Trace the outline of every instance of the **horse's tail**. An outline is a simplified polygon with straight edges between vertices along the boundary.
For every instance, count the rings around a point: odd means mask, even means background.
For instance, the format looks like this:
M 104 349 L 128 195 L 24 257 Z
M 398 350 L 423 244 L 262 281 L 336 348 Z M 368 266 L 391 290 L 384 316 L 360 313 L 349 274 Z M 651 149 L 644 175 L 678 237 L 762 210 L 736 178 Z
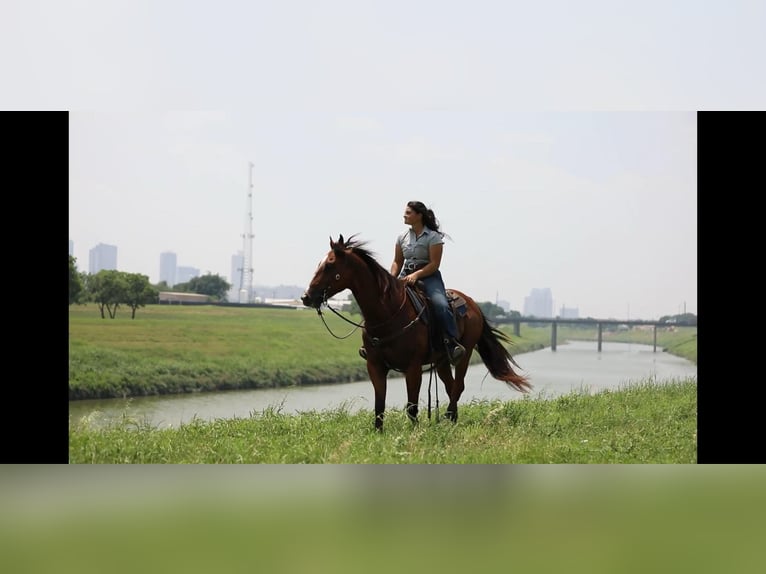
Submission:
M 516 390 L 525 393 L 531 390 L 532 386 L 526 377 L 515 372 L 513 366 L 520 368 L 502 342 L 513 343 L 506 333 L 490 325 L 482 312 L 483 327 L 481 335 L 477 345 L 479 355 L 492 376 L 496 379 L 504 382 Z

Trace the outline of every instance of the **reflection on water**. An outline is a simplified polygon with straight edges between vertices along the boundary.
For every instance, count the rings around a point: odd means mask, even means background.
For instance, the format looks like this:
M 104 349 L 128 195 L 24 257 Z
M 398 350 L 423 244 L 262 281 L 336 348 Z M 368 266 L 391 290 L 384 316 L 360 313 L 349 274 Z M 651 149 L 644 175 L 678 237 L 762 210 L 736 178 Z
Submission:
M 351 411 L 372 410 L 374 404 L 373 387 L 368 380 L 350 383 L 269 389 L 101 400 L 69 401 L 69 411 L 72 421 L 88 415 L 95 423 L 103 424 L 126 417 L 163 428 L 170 426 L 176 427 L 195 418 L 210 420 L 217 418 L 245 418 L 270 408 L 286 413 L 294 414 L 303 411 L 332 409 L 344 405 Z M 697 367 L 690 361 L 659 351 L 655 353 L 650 345 L 604 342 L 600 354 L 595 342 L 575 342 L 559 345 L 556 352 L 546 349 L 518 355 L 514 357 L 534 386 L 531 397 L 551 398 L 574 391 L 598 392 L 649 379 L 658 382 L 697 376 Z M 466 387 L 459 404 L 467 404 L 474 400 L 515 400 L 525 396 L 491 377 L 482 363 L 470 367 L 466 376 Z M 446 405 L 446 394 L 442 383 L 435 379 L 429 386 L 429 375 L 425 372 L 420 395 L 421 412 L 427 408 L 430 388 L 432 408 Z M 402 409 L 406 402 L 406 390 L 404 378 L 389 378 L 386 409 Z

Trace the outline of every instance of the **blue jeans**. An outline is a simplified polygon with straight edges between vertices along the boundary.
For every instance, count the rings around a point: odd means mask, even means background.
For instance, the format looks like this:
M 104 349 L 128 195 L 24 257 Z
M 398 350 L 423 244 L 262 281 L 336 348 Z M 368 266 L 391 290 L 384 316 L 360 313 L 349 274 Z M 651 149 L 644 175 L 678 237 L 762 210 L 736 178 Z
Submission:
M 440 271 L 438 269 L 436 272 L 422 279 L 426 292 L 433 306 L 437 322 L 443 331 L 448 337 L 456 339 L 458 338 L 456 322 L 452 313 L 450 312 L 444 284 Z

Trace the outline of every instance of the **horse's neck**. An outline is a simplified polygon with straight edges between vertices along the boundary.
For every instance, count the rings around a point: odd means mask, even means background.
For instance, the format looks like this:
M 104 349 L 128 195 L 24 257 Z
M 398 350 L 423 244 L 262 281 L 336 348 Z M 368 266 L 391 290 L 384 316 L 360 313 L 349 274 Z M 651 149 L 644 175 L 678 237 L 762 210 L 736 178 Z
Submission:
M 354 284 L 350 288 L 366 322 L 373 323 L 383 322 L 397 312 L 406 297 L 404 287 L 393 280 L 384 294 L 376 278 L 366 267 L 363 272 L 356 272 Z

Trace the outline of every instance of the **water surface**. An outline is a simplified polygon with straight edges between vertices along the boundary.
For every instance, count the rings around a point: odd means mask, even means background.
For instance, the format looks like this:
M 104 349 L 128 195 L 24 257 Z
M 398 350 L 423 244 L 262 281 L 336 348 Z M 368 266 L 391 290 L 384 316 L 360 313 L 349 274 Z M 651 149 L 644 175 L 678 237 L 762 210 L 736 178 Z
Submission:
M 162 428 L 176 427 L 193 419 L 244 418 L 271 408 L 290 414 L 313 410 L 320 411 L 344 406 L 353 412 L 363 409 L 372 411 L 374 406 L 373 386 L 368 379 L 358 382 L 284 388 L 218 392 L 102 400 L 70 401 L 69 412 L 73 420 L 87 416 L 97 424 L 104 424 L 127 417 Z M 516 362 L 522 367 L 521 372 L 529 377 L 534 387 L 529 397 L 552 398 L 575 391 L 594 393 L 609 389 L 617 389 L 627 384 L 649 380 L 660 383 L 697 376 L 697 367 L 692 362 L 660 351 L 654 352 L 651 345 L 606 342 L 602 343 L 602 352 L 597 352 L 597 343 L 576 341 L 560 345 L 555 353 L 548 348 L 515 356 Z M 482 363 L 470 367 L 466 376 L 466 387 L 459 404 L 485 400 L 516 400 L 525 396 L 491 377 Z M 386 409 L 402 409 L 406 403 L 406 387 L 403 377 L 389 377 Z M 448 402 L 442 382 L 431 383 L 431 406 L 436 409 L 437 399 L 442 410 Z M 429 395 L 429 375 L 425 372 L 420 395 L 421 413 L 426 414 Z

